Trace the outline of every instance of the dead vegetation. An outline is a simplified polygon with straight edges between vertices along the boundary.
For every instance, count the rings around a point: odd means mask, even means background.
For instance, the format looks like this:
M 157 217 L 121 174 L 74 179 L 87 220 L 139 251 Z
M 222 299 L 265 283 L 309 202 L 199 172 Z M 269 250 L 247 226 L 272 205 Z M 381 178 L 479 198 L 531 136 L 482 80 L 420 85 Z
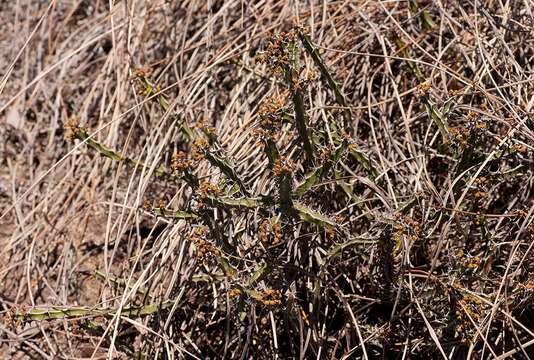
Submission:
M 534 4 L 528 1 L 257 1 L 21 1 L 0 4 L 0 45 L 3 55 L 0 87 L 0 315 L 0 354 L 7 358 L 150 358 L 237 359 L 513 358 L 528 359 L 534 347 L 534 202 L 533 185 Z

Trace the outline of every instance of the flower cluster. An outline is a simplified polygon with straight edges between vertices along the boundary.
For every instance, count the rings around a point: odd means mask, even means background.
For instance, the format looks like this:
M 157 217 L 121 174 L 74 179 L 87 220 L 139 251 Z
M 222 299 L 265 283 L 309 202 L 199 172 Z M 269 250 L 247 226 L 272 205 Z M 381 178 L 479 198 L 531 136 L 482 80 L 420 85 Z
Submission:
M 205 154 L 208 150 L 209 148 L 209 144 L 207 140 L 203 138 L 198 138 L 192 145 L 191 150 L 192 158 L 197 161 L 199 161 L 205 158 Z
M 134 70 L 132 75 L 132 79 L 142 79 L 146 78 L 150 75 L 151 71 L 152 70 L 148 67 L 142 67 Z
M 468 331 L 470 327 L 471 322 L 478 323 L 483 313 L 484 309 L 484 305 L 481 299 L 477 296 L 470 294 L 465 294 L 462 298 L 457 301 L 456 307 L 457 321 L 458 319 L 457 330 L 460 332 L 464 333 Z
M 186 153 L 181 151 L 175 151 L 172 156 L 171 164 L 171 168 L 175 171 L 184 171 L 191 168 L 193 164 L 192 160 L 188 159 L 188 157 Z
M 273 167 L 273 173 L 275 176 L 279 176 L 283 174 L 290 174 L 295 171 L 296 167 L 296 165 L 289 159 L 284 156 L 279 156 L 275 161 Z
M 204 199 L 211 196 L 218 196 L 222 195 L 222 192 L 218 185 L 210 183 L 211 182 L 202 182 L 197 190 L 197 194 L 203 199 Z
M 464 149 L 468 147 L 469 140 L 470 138 L 470 134 L 469 129 L 468 129 L 464 127 L 451 127 L 449 130 L 449 135 L 448 142 L 459 146 Z
M 237 297 L 241 295 L 242 293 L 241 289 L 237 287 L 233 287 L 228 293 L 229 297 Z
M 281 94 L 273 95 L 265 98 L 260 105 L 258 109 L 258 114 L 260 117 L 261 121 L 260 123 L 262 127 L 267 128 L 269 127 L 278 126 L 280 122 L 280 116 L 283 109 L 286 105 L 286 100 L 288 95 L 286 91 Z
M 446 139 L 446 143 L 461 147 L 463 149 L 473 146 L 479 137 L 479 135 L 488 130 L 488 126 L 487 122 L 483 120 L 479 113 L 471 111 L 466 115 L 467 122 L 463 126 L 451 127 L 449 130 L 448 138 Z
M 404 216 L 399 213 L 396 217 L 397 222 L 394 226 L 394 229 L 392 237 L 396 244 L 395 252 L 399 252 L 402 248 L 403 244 L 403 238 L 408 240 L 411 243 L 415 242 L 421 235 L 422 229 L 421 224 L 416 220 L 409 216 Z
M 66 130 L 64 137 L 67 140 L 73 140 L 76 136 L 82 129 L 80 125 L 80 119 L 77 117 L 73 117 L 71 118 L 65 122 L 64 127 Z
M 297 39 L 297 33 L 294 29 L 290 31 L 278 33 L 271 36 L 265 51 L 258 54 L 257 58 L 258 62 L 267 64 L 271 71 L 275 73 L 280 73 L 291 64 L 296 49 Z
M 455 253 L 456 260 L 460 268 L 465 271 L 471 270 L 473 271 L 479 268 L 481 264 L 481 260 L 479 256 L 472 256 L 468 254 L 464 253 L 464 251 L 462 250 L 458 250 L 456 254 Z
M 283 111 L 286 106 L 287 93 L 285 91 L 284 93 L 267 97 L 263 100 L 258 109 L 257 113 L 260 119 L 260 128 L 254 130 L 254 134 L 258 137 L 260 141 L 264 141 L 268 140 L 275 141 L 281 124 Z
M 276 305 L 281 305 L 282 303 L 282 291 L 280 290 L 268 289 L 267 290 L 260 292 L 256 293 L 255 299 L 259 302 L 265 305 L 271 306 Z
M 419 96 L 423 97 L 427 96 L 432 87 L 430 83 L 428 82 L 424 82 L 418 85 Z
M 273 246 L 277 245 L 282 242 L 283 234 L 279 223 L 273 220 L 264 220 L 260 225 L 258 231 L 258 236 L 260 240 L 263 244 L 272 244 Z
M 22 324 L 22 320 L 21 316 L 25 316 L 28 312 L 28 311 L 25 305 L 21 305 L 18 307 L 14 306 L 12 307 L 7 311 L 5 313 L 3 317 L 3 321 L 2 322 L 5 327 L 11 327 L 20 328 Z M 20 316 L 16 317 L 18 316 L 16 315 L 22 315 Z
M 215 135 L 216 129 L 215 127 L 207 125 L 204 120 L 199 120 L 196 125 L 198 129 L 202 130 L 204 132 L 209 135 Z
M 204 227 L 197 227 L 193 229 L 190 239 L 195 245 L 197 249 L 197 254 L 199 258 L 205 258 L 206 254 L 211 254 L 215 256 L 220 256 L 221 254 L 220 250 L 213 245 L 207 242 L 207 236 L 209 232 L 208 228 Z

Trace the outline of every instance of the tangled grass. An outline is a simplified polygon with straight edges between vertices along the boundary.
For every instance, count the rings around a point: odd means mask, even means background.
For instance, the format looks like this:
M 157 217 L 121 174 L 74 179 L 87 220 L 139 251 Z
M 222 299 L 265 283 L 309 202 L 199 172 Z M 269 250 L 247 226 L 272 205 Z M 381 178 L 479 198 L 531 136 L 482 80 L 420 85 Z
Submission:
M 528 359 L 534 348 L 534 200 L 533 185 L 534 4 L 528 1 L 259 1 L 22 1 L 1 3 L 3 68 L 0 90 L 0 306 L 0 354 L 7 358 L 351 359 L 362 358 Z

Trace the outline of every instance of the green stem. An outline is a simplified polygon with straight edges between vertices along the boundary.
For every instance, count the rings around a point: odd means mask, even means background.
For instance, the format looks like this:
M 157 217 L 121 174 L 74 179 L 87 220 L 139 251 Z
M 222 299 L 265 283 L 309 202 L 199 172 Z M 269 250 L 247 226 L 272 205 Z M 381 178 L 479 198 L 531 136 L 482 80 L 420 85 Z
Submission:
M 89 135 L 85 130 L 81 129 L 74 129 L 74 136 L 80 140 L 85 142 L 91 147 L 104 156 L 116 161 L 122 162 L 134 168 L 138 168 L 143 169 L 149 171 L 149 167 L 148 167 L 138 160 L 131 158 L 125 156 L 120 153 L 101 144 L 89 136 Z M 170 180 L 176 182 L 182 179 L 177 176 L 171 174 L 160 168 L 153 170 L 156 176 Z
M 301 31 L 299 31 L 298 34 L 306 50 L 311 57 L 314 62 L 319 69 L 322 75 L 326 80 L 329 87 L 334 93 L 336 101 L 343 109 L 344 127 L 352 132 L 352 113 L 350 107 L 349 107 L 344 95 L 330 73 L 326 65 L 322 59 L 317 49 L 309 37 Z

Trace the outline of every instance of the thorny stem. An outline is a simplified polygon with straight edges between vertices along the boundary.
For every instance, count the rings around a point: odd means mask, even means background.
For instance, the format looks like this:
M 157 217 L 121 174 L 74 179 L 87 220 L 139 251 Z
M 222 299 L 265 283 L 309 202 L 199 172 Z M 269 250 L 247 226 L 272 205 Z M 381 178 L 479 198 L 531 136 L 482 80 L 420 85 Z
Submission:
M 301 30 L 298 30 L 298 34 L 306 50 L 307 51 L 325 79 L 327 80 L 327 84 L 334 93 L 337 102 L 343 109 L 344 126 L 347 131 L 351 132 L 353 131 L 352 124 L 352 113 L 350 107 L 349 107 L 344 95 L 330 73 L 326 65 L 322 59 L 317 49 L 313 43 L 307 35 Z
M 313 163 L 314 157 L 313 149 L 311 143 L 307 126 L 303 95 L 301 90 L 295 87 L 292 80 L 292 76 L 287 74 L 290 74 L 290 70 L 286 70 L 286 80 L 287 78 L 292 94 L 292 98 L 294 106 L 295 116 L 295 122 L 298 134 L 302 142 L 304 151 L 310 164 Z
M 106 317 L 115 315 L 119 309 L 115 308 L 102 308 L 80 307 L 76 307 L 58 308 L 53 307 L 49 308 L 35 308 L 25 312 L 21 311 L 17 312 L 13 317 L 13 319 L 23 321 L 46 320 L 81 317 L 88 316 L 106 316 Z M 163 302 L 162 304 L 150 304 L 142 306 L 127 306 L 120 309 L 121 316 L 134 317 L 138 317 L 152 314 L 162 310 L 171 306 L 175 303 L 173 300 Z
M 291 197 L 292 193 L 292 178 L 291 174 L 283 173 L 279 176 L 279 189 L 280 203 L 282 212 L 288 212 L 293 206 Z
M 249 193 L 244 184 L 228 161 L 224 156 L 219 156 L 207 149 L 205 155 L 206 159 L 214 166 L 220 169 L 225 175 L 236 183 L 244 195 L 248 195 Z M 169 111 L 170 105 L 163 95 L 159 94 L 144 76 L 138 76 L 138 78 L 146 89 L 149 94 L 157 94 L 156 98 L 161 107 L 165 111 Z M 196 141 L 198 138 L 197 134 L 189 127 L 185 121 L 178 121 L 178 114 L 175 114 L 177 124 L 181 129 L 186 138 L 191 141 Z M 218 145 L 215 137 L 211 134 L 206 134 L 209 140 L 210 145 Z
M 138 160 L 127 157 L 118 152 L 103 145 L 98 142 L 92 138 L 90 136 L 83 128 L 77 128 L 72 130 L 75 137 L 82 141 L 84 141 L 91 147 L 104 156 L 116 161 L 122 162 L 132 167 L 144 169 L 148 171 L 150 168 Z M 170 180 L 176 182 L 181 179 L 177 176 L 173 175 L 160 168 L 158 168 L 154 170 L 156 176 Z

